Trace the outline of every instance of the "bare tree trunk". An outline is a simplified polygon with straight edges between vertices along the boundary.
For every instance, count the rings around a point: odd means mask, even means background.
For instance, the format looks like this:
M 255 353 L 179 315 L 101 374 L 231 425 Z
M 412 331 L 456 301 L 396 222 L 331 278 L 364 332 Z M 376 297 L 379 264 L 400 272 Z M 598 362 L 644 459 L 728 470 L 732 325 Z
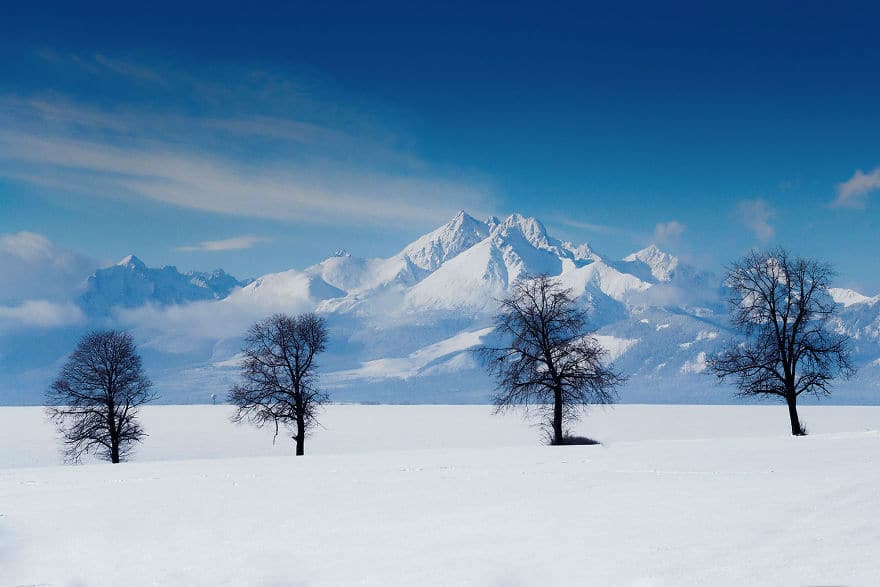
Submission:
M 553 444 L 563 444 L 563 416 L 562 393 L 558 388 L 554 394 L 553 432 Z
M 296 456 L 304 456 L 305 423 L 302 415 L 298 415 L 296 419 L 297 430 L 296 437 Z
M 120 448 L 119 435 L 117 431 L 115 413 L 114 403 L 111 399 L 108 403 L 108 424 L 111 448 L 110 455 L 111 459 L 111 463 L 116 464 L 120 463 Z
M 801 436 L 805 434 L 800 424 L 796 406 L 797 396 L 792 394 L 786 398 L 789 413 L 792 435 L 797 436 Z

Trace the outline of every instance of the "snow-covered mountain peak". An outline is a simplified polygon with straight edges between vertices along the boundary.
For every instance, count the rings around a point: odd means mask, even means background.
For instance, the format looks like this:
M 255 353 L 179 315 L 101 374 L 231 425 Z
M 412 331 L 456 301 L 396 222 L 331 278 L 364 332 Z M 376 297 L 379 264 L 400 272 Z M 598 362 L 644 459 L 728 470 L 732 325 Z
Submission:
M 547 234 L 546 229 L 540 221 L 533 217 L 527 217 L 517 213 L 509 215 L 497 225 L 502 229 L 519 228 L 527 237 L 538 238 L 547 238 Z
M 147 268 L 146 264 L 133 254 L 129 254 L 116 263 L 115 266 L 124 267 L 135 270 L 144 270 Z
M 679 264 L 678 258 L 663 251 L 656 245 L 652 244 L 647 247 L 629 255 L 622 260 L 626 263 L 638 265 L 641 264 L 649 271 L 651 276 L 658 281 L 667 282 L 672 279 Z
M 568 241 L 562 243 L 563 248 L 571 253 L 575 261 L 598 261 L 602 260 L 601 256 L 592 249 L 588 243 L 577 245 Z
M 549 236 L 543 224 L 534 217 L 526 217 L 515 212 L 502 220 L 491 229 L 491 235 L 496 242 L 511 242 L 511 238 L 518 233 L 532 246 L 538 249 L 548 250 L 557 254 L 561 254 L 561 243 Z
M 472 217 L 463 211 L 459 211 L 449 222 L 414 241 L 400 252 L 399 257 L 407 258 L 414 266 L 429 272 L 436 270 L 440 265 L 486 238 L 489 234 L 489 228 L 487 224 Z

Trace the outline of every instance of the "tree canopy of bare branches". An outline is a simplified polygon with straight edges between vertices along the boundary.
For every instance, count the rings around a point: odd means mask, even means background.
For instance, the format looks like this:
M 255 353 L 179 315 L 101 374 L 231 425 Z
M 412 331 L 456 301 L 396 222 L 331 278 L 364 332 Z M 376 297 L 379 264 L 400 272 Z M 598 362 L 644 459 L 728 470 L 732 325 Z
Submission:
M 47 393 L 47 415 L 56 425 L 63 438 L 64 453 L 68 460 L 79 461 L 84 454 L 91 453 L 117 464 L 129 455 L 134 445 L 146 435 L 138 420 L 138 407 L 156 398 L 151 390 L 153 385 L 145 373 L 133 339 L 127 332 L 110 330 L 90 332 L 81 339 Z
M 502 346 L 483 346 L 474 350 L 496 380 L 497 390 L 493 399 L 497 412 L 520 406 L 541 411 L 541 422 L 553 444 L 565 444 L 566 435 L 565 424 L 577 420 L 587 405 L 612 403 L 616 398 L 616 387 L 624 382 L 625 378 L 604 362 L 606 353 L 588 329 L 588 315 L 577 304 L 569 290 L 547 275 L 524 277 L 515 283 L 509 296 L 500 301 L 500 308 L 495 317 L 496 333 L 505 341 Z
M 325 350 L 328 336 L 324 319 L 311 313 L 297 316 L 276 314 L 253 325 L 246 336 L 241 367 L 241 383 L 234 385 L 229 392 L 229 402 L 238 407 L 232 421 L 248 421 L 259 427 L 269 424 L 274 425 L 276 439 L 281 427 L 289 429 L 296 444 L 296 455 L 303 455 L 305 438 L 308 432 L 317 422 L 316 418 L 319 407 L 328 401 L 328 395 L 317 388 L 317 369 L 316 356 Z
M 728 267 L 726 284 L 730 291 L 728 302 L 732 326 L 743 335 L 708 360 L 709 371 L 717 376 L 720 381 L 731 380 L 738 386 L 740 396 L 780 397 L 788 404 L 792 435 L 806 434 L 797 414 L 797 398 L 803 394 L 825 396 L 830 394 L 833 379 L 838 376 L 850 377 L 854 373 L 847 336 L 830 331 L 827 321 L 833 316 L 836 307 L 827 290 L 835 272 L 829 264 L 793 256 L 787 250 L 779 248 L 771 251 L 754 251 Z

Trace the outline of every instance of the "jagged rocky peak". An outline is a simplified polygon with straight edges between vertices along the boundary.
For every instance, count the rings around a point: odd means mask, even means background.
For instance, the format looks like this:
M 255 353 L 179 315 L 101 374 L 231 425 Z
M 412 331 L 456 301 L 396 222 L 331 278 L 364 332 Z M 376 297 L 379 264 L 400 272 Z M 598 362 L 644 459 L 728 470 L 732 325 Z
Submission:
M 518 233 L 531 245 L 539 249 L 552 249 L 557 245 L 562 244 L 549 237 L 545 227 L 540 221 L 533 217 L 528 217 L 515 213 L 508 216 L 494 226 L 491 230 L 492 237 L 499 241 L 507 240 Z
M 542 237 L 546 238 L 547 234 L 546 229 L 540 221 L 533 217 L 527 217 L 518 213 L 514 213 L 505 218 L 498 226 L 504 229 L 517 228 L 522 231 L 525 236 L 530 240 L 534 238 Z
M 593 250 L 588 243 L 584 243 L 577 245 L 569 241 L 562 242 L 562 247 L 571 253 L 575 261 L 600 261 L 602 257 Z
M 249 283 L 236 280 L 220 268 L 210 272 L 192 271 L 182 274 L 173 266 L 150 268 L 135 255 L 128 255 L 115 264 L 98 270 L 88 279 L 85 290 L 79 299 L 79 304 L 87 313 L 101 315 L 109 314 L 114 307 L 137 307 L 149 302 L 161 305 L 176 304 L 224 298 L 233 290 Z
M 399 256 L 408 258 L 412 264 L 421 269 L 428 271 L 436 270 L 440 265 L 489 236 L 489 228 L 487 224 L 472 217 L 463 211 L 459 211 L 449 222 L 413 242 L 402 250 Z

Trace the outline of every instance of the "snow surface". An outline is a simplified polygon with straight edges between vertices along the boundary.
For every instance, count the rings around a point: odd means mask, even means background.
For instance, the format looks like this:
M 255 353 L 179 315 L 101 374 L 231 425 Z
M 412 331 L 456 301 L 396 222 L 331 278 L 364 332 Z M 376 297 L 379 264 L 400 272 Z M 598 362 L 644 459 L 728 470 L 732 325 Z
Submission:
M 880 538 L 880 407 L 809 407 L 802 409 L 811 437 L 789 437 L 784 406 L 623 406 L 593 412 L 576 430 L 604 441 L 602 446 L 548 447 L 537 444 L 537 432 L 517 415 L 491 416 L 486 406 L 330 406 L 303 458 L 291 457 L 291 442 L 272 446 L 269 433 L 228 424 L 229 406 L 156 406 L 143 410 L 144 425 L 151 435 L 130 464 L 56 466 L 51 431 L 38 408 L 0 408 L 0 581 L 1 585 L 412 585 L 451 584 L 474 585 L 875 585 L 880 572 L 876 554 Z

